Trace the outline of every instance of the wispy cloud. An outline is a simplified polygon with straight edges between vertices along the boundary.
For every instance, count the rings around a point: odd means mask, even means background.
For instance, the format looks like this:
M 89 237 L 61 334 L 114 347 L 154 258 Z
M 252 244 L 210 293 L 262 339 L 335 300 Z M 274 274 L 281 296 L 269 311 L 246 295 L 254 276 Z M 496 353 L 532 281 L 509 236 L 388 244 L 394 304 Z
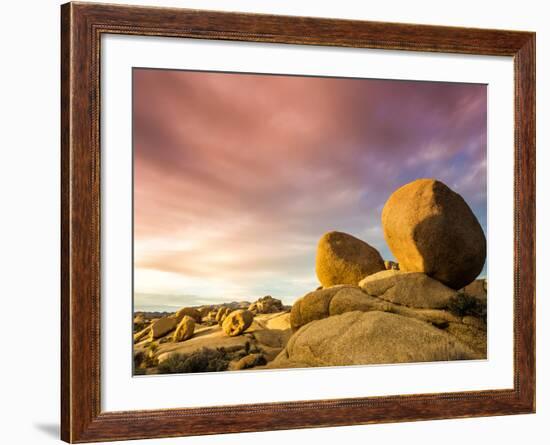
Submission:
M 187 295 L 196 298 L 253 299 L 269 293 L 292 300 L 316 285 L 314 261 L 317 240 L 327 230 L 341 230 L 359 236 L 377 247 L 386 258 L 392 258 L 381 236 L 380 213 L 384 203 L 394 189 L 417 177 L 436 177 L 462 193 L 482 222 L 486 221 L 486 87 L 481 85 L 422 82 L 318 78 L 149 70 L 134 70 L 135 230 L 136 291 L 156 295 Z

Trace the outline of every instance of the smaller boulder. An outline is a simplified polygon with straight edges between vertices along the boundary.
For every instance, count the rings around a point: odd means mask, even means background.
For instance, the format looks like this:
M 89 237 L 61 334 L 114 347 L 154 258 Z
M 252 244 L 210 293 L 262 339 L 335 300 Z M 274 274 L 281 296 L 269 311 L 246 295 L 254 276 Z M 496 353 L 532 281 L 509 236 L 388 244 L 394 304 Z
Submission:
M 359 286 L 369 294 L 384 300 L 394 303 L 411 307 L 420 308 L 435 309 L 446 308 L 452 299 L 456 296 L 456 292 L 452 289 L 420 272 L 408 272 L 392 270 L 387 270 L 367 277 L 360 282 Z
M 216 310 L 211 310 L 206 316 L 205 318 L 209 321 L 214 321 L 216 320 L 216 316 L 218 311 Z
M 399 264 L 393 261 L 387 260 L 385 262 L 384 260 L 385 269 L 388 270 L 399 270 Z
M 184 341 L 192 337 L 194 333 L 195 327 L 195 319 L 188 315 L 184 315 L 178 325 L 173 335 L 173 342 L 179 342 Z
M 230 313 L 234 311 L 235 310 L 229 307 L 226 307 L 224 313 L 223 311 L 218 322 L 218 323 L 221 327 L 225 319 Z
M 366 276 L 381 271 L 385 270 L 384 261 L 376 249 L 365 242 L 348 234 L 334 231 L 326 233 L 322 236 L 318 244 L 316 259 L 316 273 L 319 280 L 323 287 L 328 287 L 340 284 L 350 284 L 355 285 Z
M 175 317 L 164 317 L 157 320 L 151 324 L 150 335 L 151 339 L 156 339 L 165 335 L 177 327 L 178 321 Z
M 240 309 L 232 312 L 227 315 L 224 320 L 222 324 L 222 328 L 225 333 L 229 336 L 235 336 L 239 335 L 245 331 L 252 323 L 254 318 L 253 313 L 247 310 Z
M 386 303 L 367 294 L 359 286 L 343 285 L 338 285 L 310 292 L 296 301 L 292 307 L 290 315 L 290 324 L 293 329 L 297 329 L 313 321 L 350 311 L 356 311 L 385 310 Z
M 151 324 L 140 331 L 135 334 L 134 333 L 133 339 L 135 344 L 136 343 L 143 339 L 148 335 L 150 334 L 151 328 Z
M 199 311 L 201 318 L 206 318 L 208 315 L 212 310 L 212 306 L 202 306 L 197 309 Z
M 226 306 L 223 306 L 218 309 L 215 320 L 216 320 L 221 327 L 221 325 L 226 316 L 230 313 L 232 309 Z
M 202 319 L 202 316 L 200 311 L 195 308 L 189 307 L 184 307 L 176 312 L 175 316 L 178 321 L 181 321 L 184 316 L 189 316 L 193 318 L 196 323 L 201 323 Z
M 327 317 L 329 312 L 329 306 L 332 299 L 337 292 L 347 286 L 345 285 L 339 285 L 325 288 L 307 293 L 293 304 L 290 315 L 290 323 L 292 328 L 296 329 L 312 321 L 321 319 Z
M 332 299 L 329 306 L 329 316 L 331 316 L 353 311 L 359 311 L 366 312 L 376 310 L 390 310 L 390 304 L 384 302 L 365 293 L 359 288 L 350 287 L 339 290 Z

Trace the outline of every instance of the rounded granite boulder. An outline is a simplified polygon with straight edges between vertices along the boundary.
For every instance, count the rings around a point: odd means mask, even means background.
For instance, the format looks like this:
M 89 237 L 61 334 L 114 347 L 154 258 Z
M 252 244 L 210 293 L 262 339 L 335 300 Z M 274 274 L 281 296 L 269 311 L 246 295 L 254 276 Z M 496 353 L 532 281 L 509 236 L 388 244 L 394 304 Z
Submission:
M 192 337 L 194 333 L 195 327 L 195 319 L 188 315 L 184 315 L 178 325 L 173 335 L 173 342 L 179 342 L 184 341 Z
M 382 211 L 382 223 L 385 239 L 391 251 L 398 261 L 400 270 L 412 272 L 422 272 L 454 289 L 460 289 L 474 280 L 482 270 L 486 259 L 486 239 L 482 228 L 473 212 L 463 198 L 441 182 L 433 179 L 418 179 L 401 187 L 390 196 Z
M 369 275 L 380 271 L 385 270 L 384 261 L 376 249 L 365 242 L 348 234 L 341 232 L 334 231 L 326 233 L 322 236 L 318 244 L 316 259 L 316 273 L 319 280 L 323 287 L 328 287 L 341 284 L 348 284 L 357 285 L 360 280 Z
M 222 324 L 222 328 L 225 333 L 229 336 L 235 336 L 239 335 L 245 331 L 252 324 L 254 317 L 253 313 L 247 310 L 240 309 L 230 312 L 224 319 Z

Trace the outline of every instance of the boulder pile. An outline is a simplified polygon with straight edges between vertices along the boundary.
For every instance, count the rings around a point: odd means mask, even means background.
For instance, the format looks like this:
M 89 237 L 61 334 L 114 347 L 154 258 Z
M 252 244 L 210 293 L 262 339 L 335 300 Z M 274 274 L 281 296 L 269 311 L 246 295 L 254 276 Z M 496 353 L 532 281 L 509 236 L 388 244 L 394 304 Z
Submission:
M 248 310 L 256 314 L 264 314 L 280 312 L 284 310 L 284 307 L 281 301 L 272 297 L 268 295 L 259 299 L 248 307 Z
M 253 303 L 245 301 L 195 307 L 184 307 L 173 313 L 136 313 L 134 321 L 134 372 L 140 374 L 202 372 L 245 369 L 264 366 L 281 352 L 291 335 L 289 316 L 290 307 L 284 306 L 281 300 L 266 295 Z
M 283 351 L 266 367 L 276 368 L 475 359 L 486 359 L 486 279 L 477 279 L 485 264 L 486 242 L 484 233 L 474 214 L 461 196 L 439 181 L 431 179 L 419 179 L 401 187 L 390 196 L 382 211 L 382 227 L 386 241 L 397 262 L 382 259 L 378 251 L 365 242 L 342 232 L 329 232 L 321 237 L 317 248 L 316 271 L 321 287 L 300 297 L 292 307 L 290 317 L 293 334 Z

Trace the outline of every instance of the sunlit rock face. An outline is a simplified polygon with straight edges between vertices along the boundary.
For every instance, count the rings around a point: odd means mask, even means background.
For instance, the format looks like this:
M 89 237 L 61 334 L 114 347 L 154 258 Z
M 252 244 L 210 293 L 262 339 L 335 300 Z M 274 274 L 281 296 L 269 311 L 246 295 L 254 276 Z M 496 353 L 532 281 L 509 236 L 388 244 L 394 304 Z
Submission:
M 316 270 L 317 276 L 321 284 L 325 287 L 342 284 L 348 284 L 357 285 L 360 280 L 369 275 L 380 271 L 385 270 L 384 261 L 376 249 L 365 242 L 348 234 L 340 232 L 335 231 L 326 233 L 322 236 L 318 244 L 316 259 Z

